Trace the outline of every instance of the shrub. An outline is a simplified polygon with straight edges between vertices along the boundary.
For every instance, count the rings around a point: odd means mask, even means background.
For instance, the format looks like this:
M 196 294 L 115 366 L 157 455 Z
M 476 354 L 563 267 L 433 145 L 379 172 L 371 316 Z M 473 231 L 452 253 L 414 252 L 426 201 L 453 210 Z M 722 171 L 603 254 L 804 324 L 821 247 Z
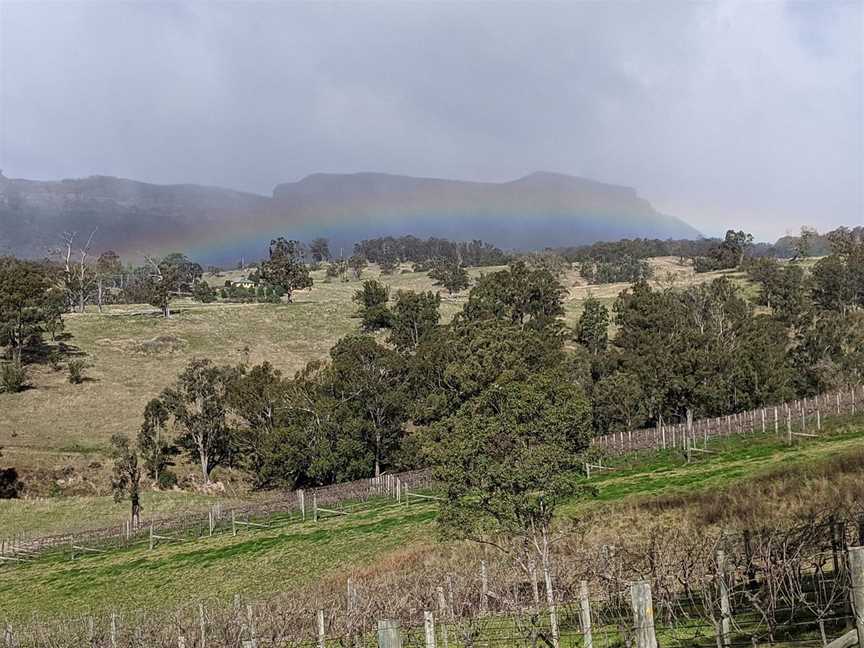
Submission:
M 25 366 L 18 360 L 14 360 L 0 366 L 0 386 L 5 393 L 17 393 L 23 390 L 27 385 L 27 371 Z
M 71 384 L 81 384 L 85 381 L 84 371 L 87 367 L 87 364 L 82 360 L 73 360 L 68 363 L 68 382 Z
M 4 469 L 0 468 L 0 499 L 13 499 L 19 497 L 24 487 L 23 482 L 19 479 L 18 474 L 15 468 L 8 468 Z
M 177 485 L 178 479 L 174 473 L 167 469 L 163 469 L 159 473 L 157 485 L 159 489 L 170 489 Z
M 52 370 L 56 371 L 60 371 L 62 368 L 62 363 L 63 355 L 58 349 L 54 349 L 49 352 L 47 358 L 48 362 Z

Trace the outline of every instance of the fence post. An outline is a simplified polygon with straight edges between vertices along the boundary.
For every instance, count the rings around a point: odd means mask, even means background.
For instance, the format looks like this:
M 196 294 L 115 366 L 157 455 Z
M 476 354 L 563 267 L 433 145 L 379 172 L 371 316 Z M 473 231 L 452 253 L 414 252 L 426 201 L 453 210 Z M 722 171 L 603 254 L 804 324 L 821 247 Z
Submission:
M 430 611 L 424 611 L 425 648 L 436 648 L 436 644 L 434 620 L 433 613 Z
M 399 622 L 396 620 L 385 619 L 378 622 L 378 648 L 402 648 L 402 640 Z
M 726 581 L 726 561 L 724 552 L 721 550 L 717 552 L 718 577 L 720 600 L 721 615 L 720 624 L 720 640 L 721 645 L 727 648 L 730 644 L 731 622 L 731 609 L 728 588 Z
M 151 523 L 149 531 L 149 550 L 153 550 L 154 546 L 153 529 L 153 524 Z
M 653 603 L 650 584 L 645 581 L 631 584 L 631 596 L 634 619 L 634 631 L 636 642 L 636 648 L 657 648 L 657 644 L 654 625 Z
M 325 648 L 326 638 L 325 629 L 325 625 L 324 610 L 320 609 L 317 613 L 318 646 L 318 648 Z
M 14 648 L 14 636 L 11 624 L 7 623 L 5 627 L 4 637 L 4 641 L 6 648 Z
M 481 586 L 481 593 L 480 608 L 481 615 L 485 615 L 488 610 L 488 577 L 486 561 L 482 560 L 480 564 Z
M 302 519 L 304 522 L 306 518 L 305 495 L 305 491 L 301 488 L 298 492 L 298 497 Z
M 313 522 L 317 523 L 318 519 L 317 495 L 317 494 L 318 493 L 313 491 L 313 501 L 312 505 L 313 511 Z
M 442 642 L 444 648 L 449 648 L 448 633 L 446 622 L 448 617 L 446 600 L 443 586 L 438 586 L 436 589 L 438 605 L 439 619 L 442 624 L 441 627 Z
M 580 610 L 583 639 L 583 648 L 593 648 L 593 640 L 590 607 L 590 603 L 588 593 L 588 586 L 587 581 L 582 580 L 580 584 Z
M 864 546 L 849 548 L 848 552 L 849 564 L 851 575 L 851 597 L 853 610 L 855 618 L 859 646 L 864 645 Z
M 212 537 L 214 528 L 214 523 L 213 512 L 212 507 L 211 507 L 208 512 L 208 514 L 209 536 Z
M 232 528 L 232 536 L 236 536 L 237 535 L 236 522 L 236 517 L 235 512 L 236 511 L 232 510 L 231 518 Z
M 117 632 L 116 613 L 112 612 L 111 616 L 110 639 L 112 648 L 117 648 Z
M 205 648 L 206 644 L 206 624 L 205 613 L 204 609 L 203 602 L 199 602 L 200 635 L 200 644 L 201 648 Z

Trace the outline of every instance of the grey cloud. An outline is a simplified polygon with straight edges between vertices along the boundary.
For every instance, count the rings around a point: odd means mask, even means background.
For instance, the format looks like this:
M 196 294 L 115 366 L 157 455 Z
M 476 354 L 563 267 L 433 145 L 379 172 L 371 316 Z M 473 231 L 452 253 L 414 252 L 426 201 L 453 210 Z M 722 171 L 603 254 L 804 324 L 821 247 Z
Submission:
M 804 224 L 827 227 L 864 221 L 864 109 L 862 105 L 862 6 L 860 2 L 784 3 L 338 3 L 38 3 L 0 1 L 0 167 L 10 176 L 48 179 L 102 173 L 156 182 L 200 182 L 270 194 L 273 185 L 315 172 L 367 170 L 484 180 L 505 180 L 542 168 L 633 186 L 657 206 L 713 234 L 729 223 L 770 238 Z

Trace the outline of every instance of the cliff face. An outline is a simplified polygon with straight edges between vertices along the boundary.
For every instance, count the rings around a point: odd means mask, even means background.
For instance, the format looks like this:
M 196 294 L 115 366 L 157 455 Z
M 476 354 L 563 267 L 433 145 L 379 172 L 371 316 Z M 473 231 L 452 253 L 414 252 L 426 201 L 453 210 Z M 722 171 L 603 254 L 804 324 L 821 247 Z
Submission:
M 314 174 L 298 182 L 277 185 L 272 198 L 215 187 L 192 185 L 157 185 L 104 176 L 46 182 L 0 177 L 0 252 L 39 257 L 57 242 L 63 231 L 89 232 L 97 228 L 96 246 L 134 256 L 177 250 L 193 252 L 202 262 L 225 263 L 244 255 L 253 257 L 262 254 L 270 237 L 281 235 L 303 239 L 321 235 L 330 237 L 336 245 L 348 247 L 357 240 L 385 235 L 438 236 L 461 240 L 480 238 L 506 248 L 531 248 L 575 244 L 626 237 L 693 238 L 700 234 L 681 220 L 659 213 L 633 189 L 559 174 L 536 173 L 511 182 L 484 183 L 367 173 L 351 174 Z

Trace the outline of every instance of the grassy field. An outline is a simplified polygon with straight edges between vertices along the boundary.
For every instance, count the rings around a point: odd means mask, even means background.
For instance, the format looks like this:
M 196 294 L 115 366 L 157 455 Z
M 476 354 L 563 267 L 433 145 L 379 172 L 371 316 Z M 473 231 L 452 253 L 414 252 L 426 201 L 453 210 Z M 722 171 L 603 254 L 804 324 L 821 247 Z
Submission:
M 289 526 L 160 546 L 152 552 L 142 545 L 73 561 L 61 555 L 49 556 L 31 564 L 0 569 L 0 608 L 11 616 L 35 613 L 48 614 L 60 608 L 67 614 L 102 608 L 162 608 L 196 596 L 227 597 L 238 591 L 256 597 L 283 590 L 299 591 L 321 579 L 337 577 L 358 569 L 374 574 L 376 566 L 393 562 L 393 555 L 410 550 L 419 555 L 432 555 L 443 548 L 435 540 L 435 505 L 418 504 L 408 507 L 396 506 L 318 522 L 296 523 Z M 729 530 L 755 516 L 765 525 L 788 514 L 806 512 L 808 506 L 823 507 L 848 500 L 860 502 L 864 489 L 860 476 L 864 458 L 864 421 L 861 417 L 827 426 L 823 436 L 790 448 L 772 435 L 726 439 L 711 446 L 718 452 L 688 465 L 676 453 L 667 452 L 628 458 L 612 464 L 617 470 L 590 481 L 598 490 L 596 496 L 565 505 L 560 517 L 588 523 L 597 539 L 622 533 L 635 534 L 650 524 L 685 523 L 704 529 L 717 524 Z M 725 496 L 727 515 L 715 516 L 711 512 Z
M 323 271 L 316 271 L 314 288 L 296 293 L 292 304 L 201 304 L 183 300 L 173 303 L 174 315 L 166 320 L 148 306 L 119 306 L 64 316 L 69 345 L 90 364 L 85 384 L 69 385 L 64 371 L 54 372 L 47 366 L 32 366 L 31 377 L 33 388 L 18 394 L 0 395 L 0 446 L 4 446 L 2 464 L 16 466 L 30 484 L 32 495 L 107 493 L 109 464 L 104 453 L 112 433 L 136 434 L 145 404 L 171 382 L 192 357 L 207 357 L 219 363 L 269 362 L 289 376 L 311 360 L 325 357 L 338 338 L 359 330 L 352 297 L 360 281 L 324 283 Z M 588 294 L 610 303 L 627 284 L 587 286 L 574 270 L 562 279 L 569 292 L 566 302 L 566 324 L 575 325 Z M 691 266 L 681 266 L 674 258 L 652 259 L 656 284 L 681 286 L 713 280 L 719 273 L 695 275 Z M 401 272 L 383 278 L 373 265 L 363 276 L 379 278 L 395 290 L 439 290 L 425 273 Z M 466 300 L 467 292 L 454 296 L 442 295 L 442 319 L 448 322 Z M 238 273 L 208 278 L 217 285 Z M 733 273 L 734 280 L 743 284 L 743 275 Z M 475 279 L 482 271 L 472 268 L 471 274 Z

